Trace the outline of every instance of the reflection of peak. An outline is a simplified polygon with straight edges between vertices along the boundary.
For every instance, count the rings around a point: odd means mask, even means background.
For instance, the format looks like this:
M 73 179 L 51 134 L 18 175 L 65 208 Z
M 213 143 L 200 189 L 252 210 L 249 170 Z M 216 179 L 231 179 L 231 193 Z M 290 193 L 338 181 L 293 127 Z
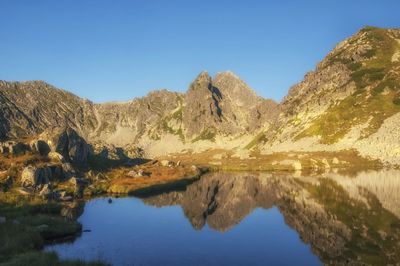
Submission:
M 180 204 L 182 207 L 186 216 L 190 221 L 193 227 L 200 230 L 206 223 L 212 228 L 222 232 L 228 230 L 237 224 L 257 207 L 270 208 L 275 200 L 274 193 L 270 193 L 269 189 L 261 188 L 262 183 L 258 177 L 240 173 L 235 174 L 219 173 L 214 173 L 205 176 L 200 180 L 187 187 L 186 192 L 180 192 L 181 196 L 177 196 L 175 192 L 169 193 L 146 199 L 147 202 L 158 206 L 168 204 Z
M 399 219 L 385 208 L 395 212 L 400 206 L 398 198 L 400 185 L 399 171 L 366 172 L 354 178 L 330 174 L 326 174 L 322 177 L 308 177 L 294 178 L 290 175 L 261 173 L 254 174 L 240 173 L 211 173 L 204 176 L 199 180 L 187 186 L 185 191 L 177 192 L 170 192 L 145 199 L 147 203 L 159 206 L 170 205 L 181 205 L 185 215 L 195 229 L 202 229 L 206 223 L 213 229 L 223 233 L 239 223 L 256 208 L 268 209 L 275 205 L 283 216 L 286 224 L 295 229 L 303 241 L 311 244 L 313 251 L 326 263 L 333 265 L 361 265 L 352 259 L 364 254 L 357 248 L 369 244 L 375 245 L 377 252 L 373 259 L 385 258 L 389 262 L 394 262 L 397 258 L 392 258 L 390 254 L 400 254 L 399 246 L 392 245 L 393 240 L 399 242 L 400 238 L 398 227 L 400 223 Z M 357 240 L 360 244 L 354 249 L 352 243 L 354 233 L 358 235 Z M 385 224 L 390 224 L 395 226 L 382 226 L 382 216 L 385 220 Z M 381 247 L 391 246 L 390 250 L 385 250 Z

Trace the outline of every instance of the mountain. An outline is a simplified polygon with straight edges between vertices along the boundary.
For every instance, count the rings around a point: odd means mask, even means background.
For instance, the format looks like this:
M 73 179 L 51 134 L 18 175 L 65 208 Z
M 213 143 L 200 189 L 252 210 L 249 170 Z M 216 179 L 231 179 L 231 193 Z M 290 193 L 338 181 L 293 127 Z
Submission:
M 271 137 L 269 142 L 264 145 L 263 149 L 274 151 L 302 150 L 306 151 L 356 149 L 363 155 L 381 159 L 391 163 L 400 163 L 400 140 L 399 136 L 400 116 L 400 29 L 383 29 L 372 27 L 365 27 L 352 37 L 338 44 L 323 61 L 319 63 L 314 71 L 308 73 L 302 82 L 292 87 L 280 105 L 281 110 L 276 129 L 268 133 Z
M 171 92 L 166 90 L 153 91 L 143 98 L 134 99 L 128 102 L 96 104 L 54 87 L 42 81 L 16 82 L 0 81 L 0 139 L 6 139 L 39 134 L 54 127 L 72 127 L 91 144 L 103 146 L 112 145 L 120 147 L 134 145 L 144 150 L 147 156 L 156 156 L 184 152 L 200 152 L 213 149 L 256 151 L 262 154 L 297 151 L 307 152 L 324 151 L 357 150 L 362 156 L 379 159 L 389 164 L 400 164 L 400 55 L 400 30 L 365 27 L 353 36 L 337 45 L 317 66 L 315 70 L 306 74 L 303 81 L 293 86 L 281 103 L 259 97 L 248 85 L 232 72 L 222 72 L 212 77 L 206 72 L 201 72 L 190 85 L 186 93 Z
M 0 134 L 1 139 L 22 137 L 28 135 L 35 135 L 55 127 L 71 127 L 91 143 L 97 143 L 110 144 L 123 147 L 132 144 L 142 147 L 151 155 L 163 154 L 197 146 L 203 149 L 214 146 L 217 138 L 222 139 L 222 149 L 227 141 L 247 134 L 273 124 L 278 114 L 278 104 L 271 100 L 261 98 L 238 77 L 230 72 L 219 73 L 212 79 L 207 72 L 203 72 L 192 82 L 186 94 L 177 93 L 165 90 L 153 91 L 144 97 L 121 103 L 117 102 L 96 104 L 54 87 L 41 81 L 17 82 L 11 82 L 1 81 L 0 86 L 1 113 L 0 118 L 1 123 Z

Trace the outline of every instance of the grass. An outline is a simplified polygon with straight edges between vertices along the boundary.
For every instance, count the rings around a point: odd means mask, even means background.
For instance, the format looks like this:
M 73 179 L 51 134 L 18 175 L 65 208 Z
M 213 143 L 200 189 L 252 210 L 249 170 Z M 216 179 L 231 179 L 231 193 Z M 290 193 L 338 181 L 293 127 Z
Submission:
M 260 132 L 260 133 L 256 135 L 254 139 L 248 143 L 245 147 L 245 149 L 250 149 L 256 145 L 260 143 L 265 143 L 267 140 L 266 136 L 264 132 Z
M 176 122 L 181 124 L 182 122 L 183 114 L 183 109 L 181 106 L 179 109 L 168 115 L 159 121 L 158 125 L 149 132 L 149 137 L 154 140 L 160 140 L 161 138 L 160 133 L 164 132 L 167 133 L 179 136 L 179 137 L 183 142 L 185 139 L 182 129 L 182 126 L 180 125 L 178 129 L 172 127 L 168 124 L 172 121 L 176 121 Z
M 304 137 L 317 135 L 321 136 L 321 143 L 327 144 L 331 144 L 336 142 L 343 137 L 350 131 L 351 127 L 368 122 L 369 120 L 369 125 L 363 132 L 363 137 L 367 137 L 378 130 L 384 121 L 386 119 L 400 111 L 400 105 L 394 104 L 395 93 L 391 91 L 390 93 L 385 95 L 381 94 L 377 94 L 366 101 L 362 101 L 367 91 L 359 95 L 353 95 L 346 98 L 337 105 L 330 108 L 321 116 L 315 120 L 311 126 L 296 136 L 297 140 Z
M 192 143 L 202 140 L 208 140 L 214 142 L 215 142 L 216 133 L 216 129 L 214 128 L 206 128 L 208 129 L 204 129 L 197 137 L 192 140 Z
M 166 186 L 169 184 L 175 184 L 173 183 L 194 179 L 198 177 L 198 173 L 192 169 L 188 166 L 172 167 L 164 167 L 157 165 L 153 165 L 152 164 L 139 166 L 146 172 L 152 173 L 147 177 L 127 177 L 127 173 L 132 169 L 116 169 L 109 175 L 112 179 L 109 186 L 107 190 L 111 193 L 124 194 L 130 194 L 135 193 L 140 190 L 145 191 L 148 189 L 153 190 L 157 188 L 157 186 Z M 138 168 L 133 168 L 136 170 Z
M 0 216 L 7 218 L 5 223 L 0 224 L 0 264 L 3 265 L 105 265 L 97 262 L 91 263 L 87 263 L 79 261 L 60 261 L 55 253 L 46 253 L 40 251 L 46 242 L 61 238 L 74 236 L 81 232 L 81 226 L 78 222 L 66 219 L 61 216 L 62 205 L 54 202 L 49 203 L 39 198 L 22 196 L 13 191 L 0 193 Z

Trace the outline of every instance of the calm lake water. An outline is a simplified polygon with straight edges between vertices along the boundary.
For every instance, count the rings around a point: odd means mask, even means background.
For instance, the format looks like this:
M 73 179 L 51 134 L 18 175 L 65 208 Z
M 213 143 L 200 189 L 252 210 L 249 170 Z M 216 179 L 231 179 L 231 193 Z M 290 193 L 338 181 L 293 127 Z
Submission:
M 57 252 L 61 258 L 78 258 L 86 260 L 102 260 L 113 265 L 279 265 L 366 264 L 377 265 L 395 264 L 400 262 L 400 172 L 392 170 L 364 172 L 348 175 L 334 173 L 312 176 L 260 173 L 212 173 L 178 190 L 171 189 L 158 191 L 141 197 L 112 198 L 112 204 L 105 198 L 93 199 L 85 204 L 79 220 L 86 232 L 72 242 L 47 246 L 45 250 Z

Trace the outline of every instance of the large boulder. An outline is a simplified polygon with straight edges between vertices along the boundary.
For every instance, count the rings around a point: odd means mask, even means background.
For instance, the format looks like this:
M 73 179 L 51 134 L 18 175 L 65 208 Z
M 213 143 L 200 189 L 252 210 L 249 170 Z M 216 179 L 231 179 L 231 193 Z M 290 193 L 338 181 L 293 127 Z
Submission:
M 62 155 L 65 160 L 74 164 L 82 164 L 86 163 L 88 155 L 89 150 L 89 146 L 85 140 L 75 130 L 71 128 L 61 129 L 58 128 L 44 133 L 41 137 L 46 138 L 52 152 L 56 152 Z
M 35 189 L 40 189 L 45 185 L 49 183 L 52 178 L 52 172 L 50 168 L 45 166 L 43 167 L 28 166 L 26 167 L 25 167 L 21 175 L 21 183 L 23 187 L 31 187 Z
M 50 150 L 50 148 L 47 142 L 39 139 L 40 140 L 35 140 L 30 143 L 31 149 L 36 152 L 43 156 L 47 156 L 49 154 Z

